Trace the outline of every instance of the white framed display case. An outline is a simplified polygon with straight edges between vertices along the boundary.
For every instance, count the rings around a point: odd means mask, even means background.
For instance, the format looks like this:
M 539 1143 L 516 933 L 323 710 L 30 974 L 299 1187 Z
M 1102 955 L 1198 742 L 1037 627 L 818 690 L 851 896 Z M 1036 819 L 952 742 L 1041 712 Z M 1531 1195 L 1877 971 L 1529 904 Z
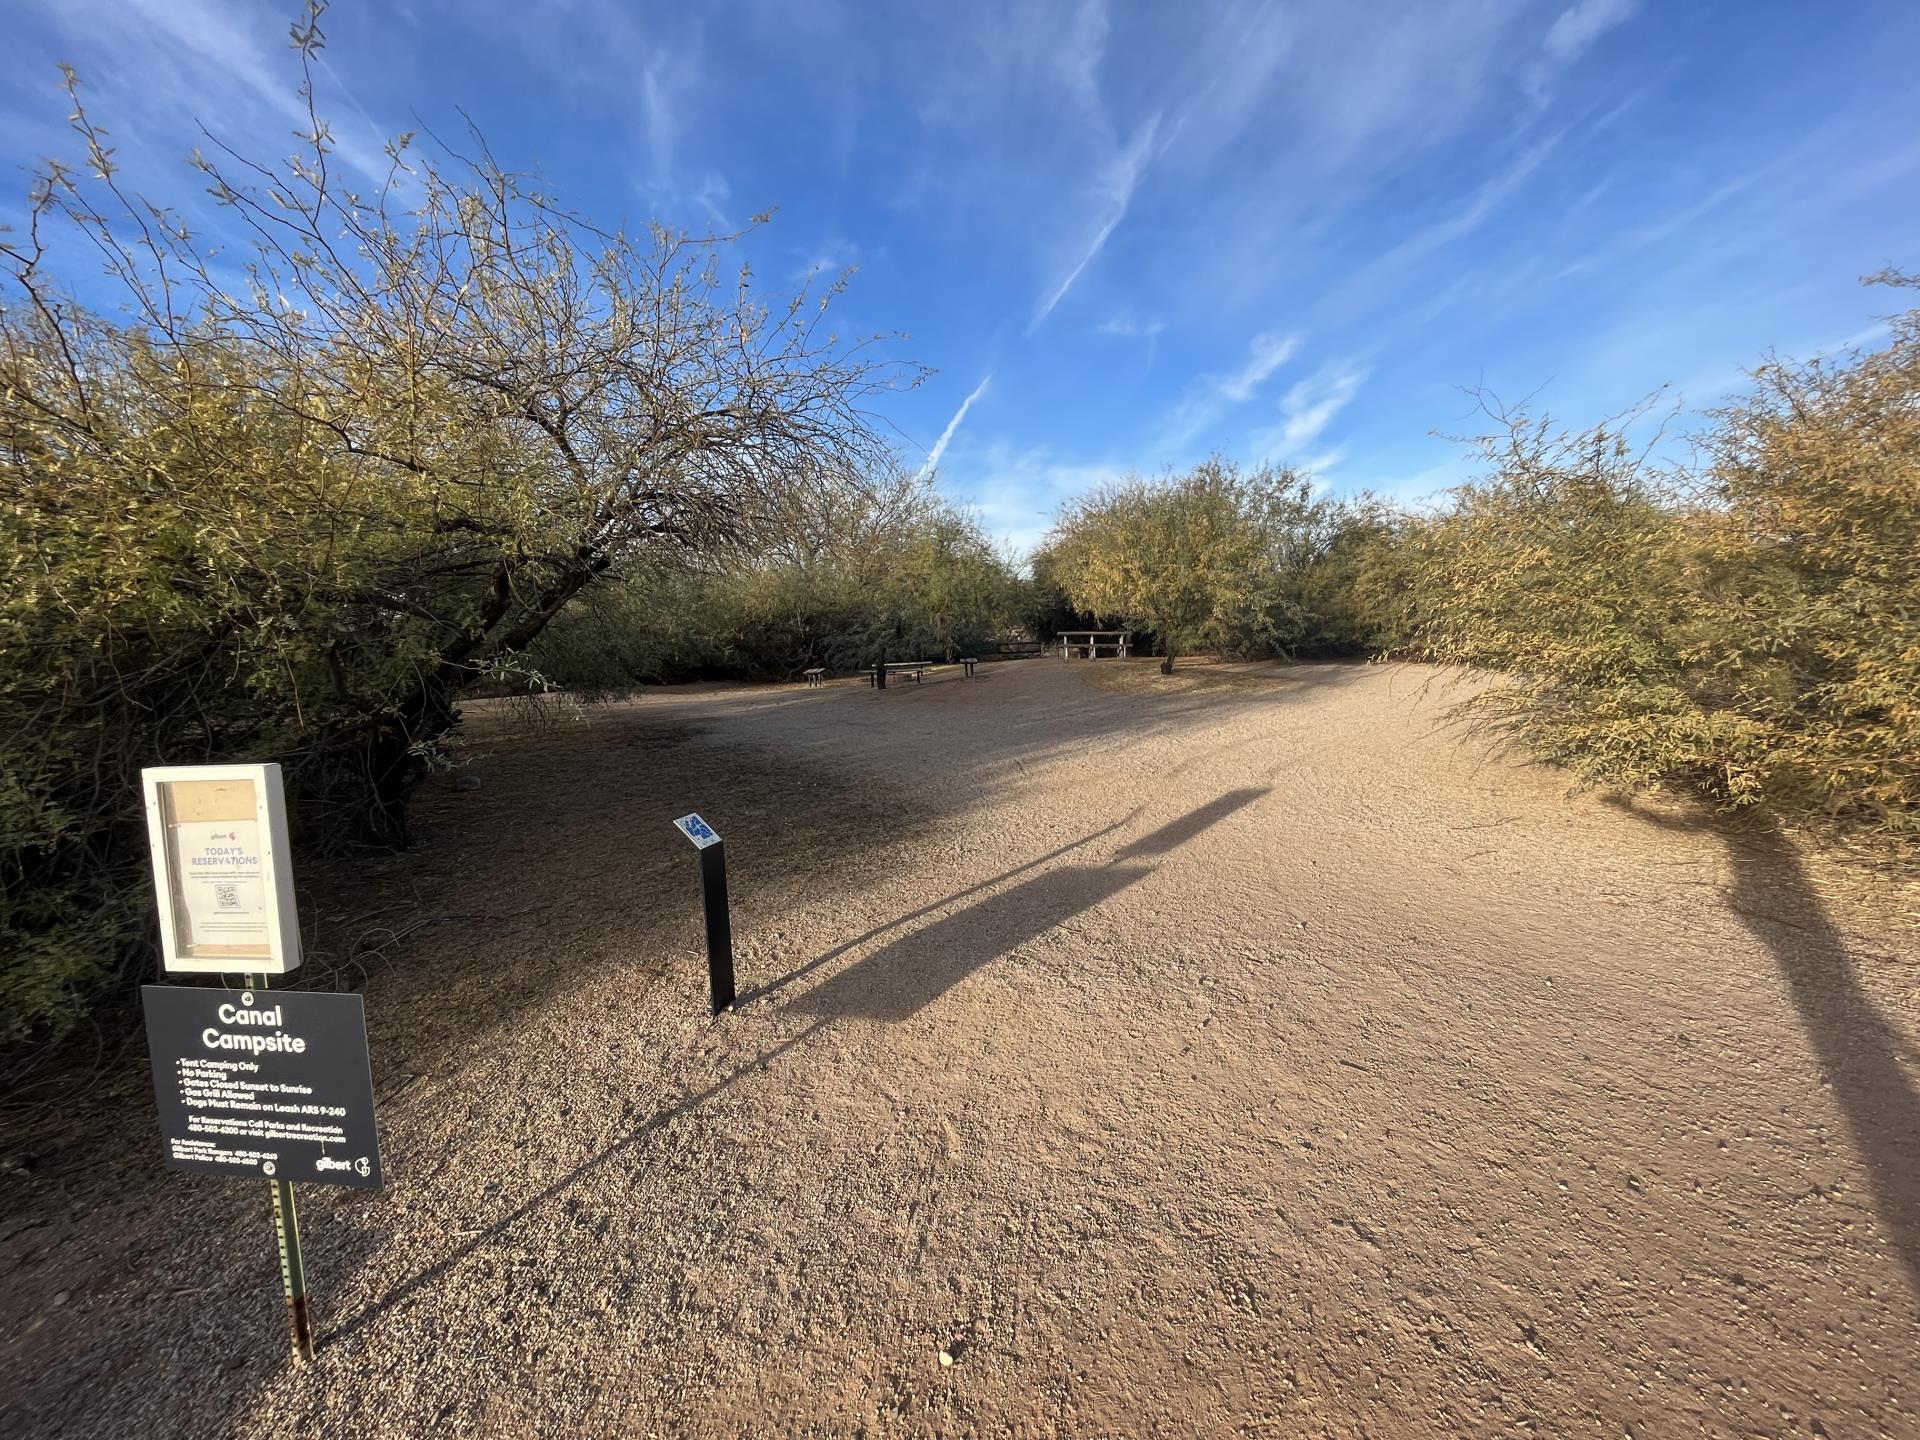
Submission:
M 284 974 L 299 967 L 301 956 L 282 775 L 277 763 L 232 765 L 156 767 L 141 771 L 166 972 Z

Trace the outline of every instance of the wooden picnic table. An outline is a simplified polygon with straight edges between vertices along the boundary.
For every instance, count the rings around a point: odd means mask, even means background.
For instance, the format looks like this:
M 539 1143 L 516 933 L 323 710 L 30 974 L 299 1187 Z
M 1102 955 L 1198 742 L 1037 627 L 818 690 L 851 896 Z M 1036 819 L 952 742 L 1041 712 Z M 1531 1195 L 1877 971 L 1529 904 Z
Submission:
M 1109 650 L 1122 660 L 1129 658 L 1131 632 L 1119 631 L 1064 631 L 1057 634 L 1062 659 L 1082 658 L 1097 659 L 1102 649 Z
M 921 682 L 924 672 L 932 666 L 934 662 L 920 660 L 903 662 L 887 662 L 883 667 L 878 665 L 871 667 L 868 672 L 869 685 L 880 687 L 882 674 L 904 673 L 911 674 L 917 684 Z

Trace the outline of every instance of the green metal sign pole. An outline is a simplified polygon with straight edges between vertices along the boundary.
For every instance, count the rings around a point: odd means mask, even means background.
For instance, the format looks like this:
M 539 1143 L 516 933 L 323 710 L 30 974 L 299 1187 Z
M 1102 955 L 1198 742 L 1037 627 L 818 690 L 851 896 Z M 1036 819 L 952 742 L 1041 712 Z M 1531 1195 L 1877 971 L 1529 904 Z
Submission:
M 276 1176 L 272 1180 L 272 1205 L 283 1284 L 289 1320 L 292 1350 L 297 1363 L 313 1360 L 315 1351 L 293 1182 Z M 264 990 L 269 988 L 269 976 L 263 975 L 245 977 L 250 988 Z

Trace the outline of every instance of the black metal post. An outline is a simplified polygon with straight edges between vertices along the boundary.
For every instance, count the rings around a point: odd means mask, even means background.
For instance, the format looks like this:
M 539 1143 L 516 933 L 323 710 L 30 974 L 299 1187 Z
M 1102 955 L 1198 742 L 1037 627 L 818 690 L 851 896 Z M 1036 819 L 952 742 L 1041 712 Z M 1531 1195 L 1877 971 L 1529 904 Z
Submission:
M 716 841 L 700 849 L 700 859 L 709 969 L 711 1010 L 715 1016 L 732 1005 L 736 996 L 724 847 L 724 842 Z

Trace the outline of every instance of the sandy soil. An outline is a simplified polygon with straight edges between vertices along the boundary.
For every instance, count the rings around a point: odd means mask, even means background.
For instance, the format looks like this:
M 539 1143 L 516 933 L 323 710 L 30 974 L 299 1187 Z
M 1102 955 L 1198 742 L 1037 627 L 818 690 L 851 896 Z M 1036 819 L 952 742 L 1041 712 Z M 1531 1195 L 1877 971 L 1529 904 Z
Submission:
M 322 1351 L 313 1367 L 289 1369 L 265 1201 L 250 1184 L 164 1173 L 139 1072 L 70 1115 L 58 1148 L 0 1177 L 0 1433 L 10 1436 L 729 1435 L 1920 1435 L 1920 1075 L 1914 938 L 1868 901 L 1834 905 L 1786 843 L 1614 808 L 1459 734 L 1414 669 L 1331 665 L 1178 676 L 1040 659 L 894 689 L 680 689 L 522 732 L 490 713 L 474 723 L 478 792 L 435 782 L 415 853 L 307 875 L 318 951 L 366 982 L 389 1189 L 301 1191 Z M 706 1019 L 694 855 L 666 822 L 696 807 L 728 838 L 744 1004 Z

